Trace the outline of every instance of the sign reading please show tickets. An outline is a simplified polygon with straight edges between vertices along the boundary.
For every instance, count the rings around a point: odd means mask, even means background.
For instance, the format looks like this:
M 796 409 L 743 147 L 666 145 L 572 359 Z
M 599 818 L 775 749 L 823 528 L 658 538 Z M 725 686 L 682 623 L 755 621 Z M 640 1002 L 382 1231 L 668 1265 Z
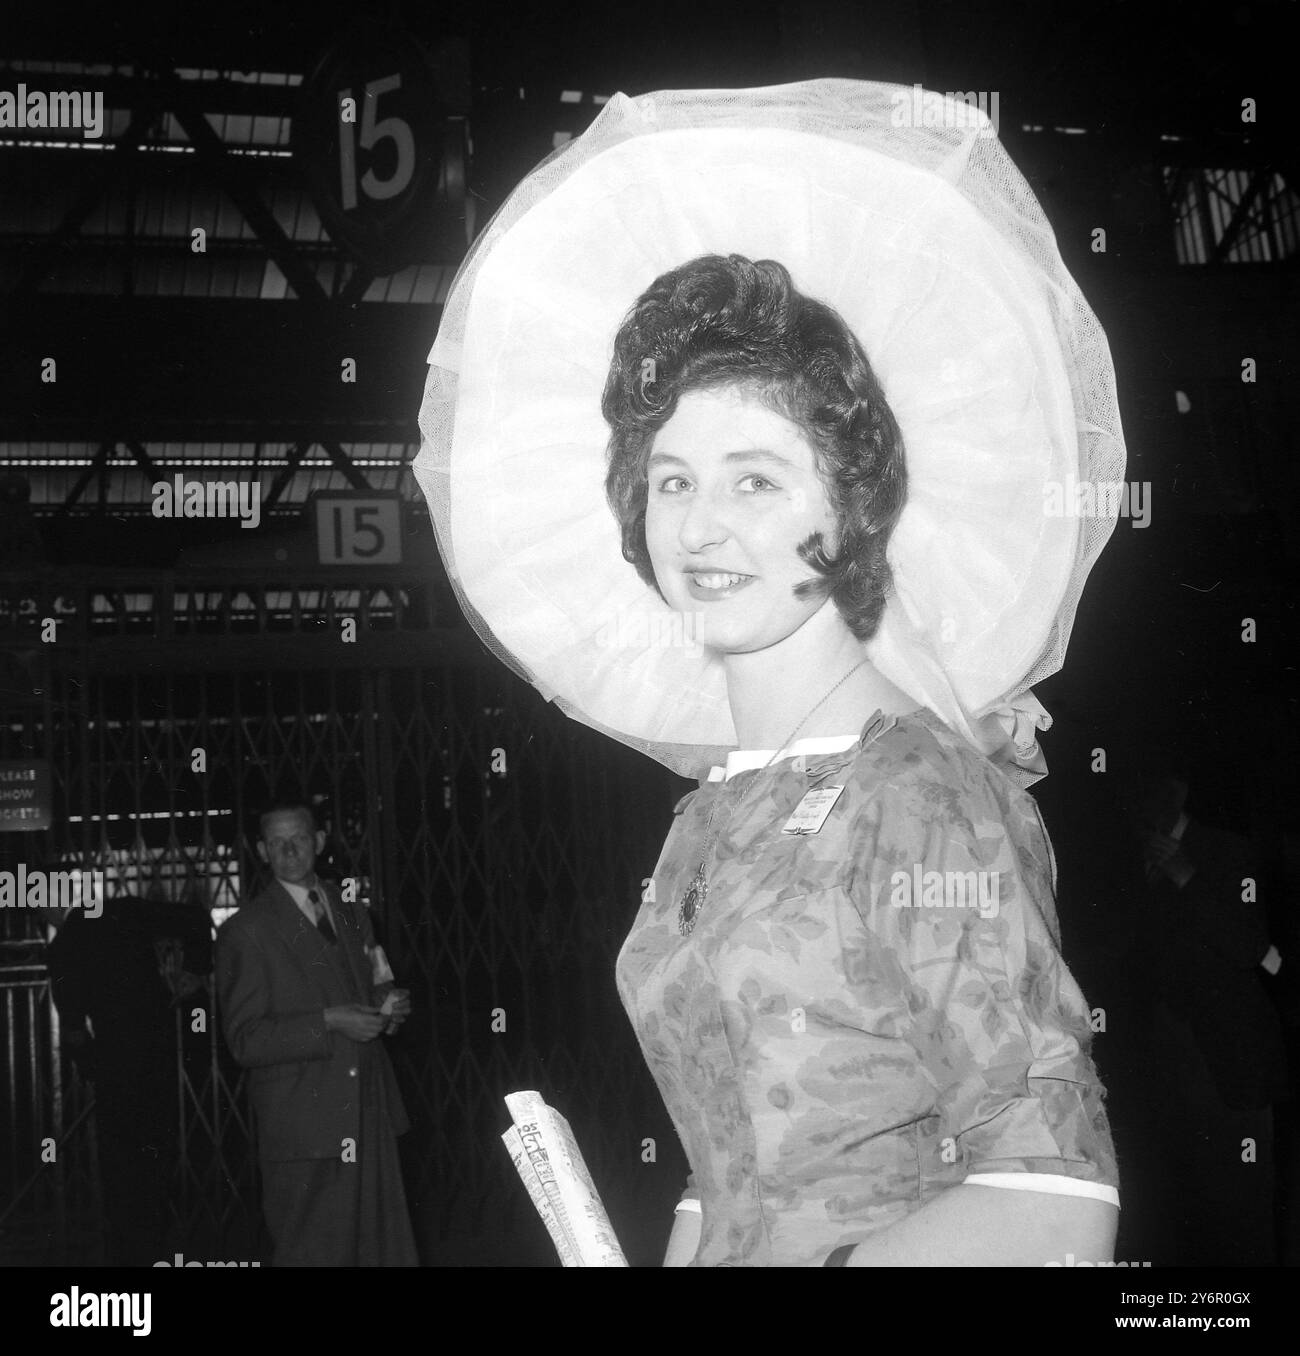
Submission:
M 0 760 L 0 832 L 42 830 L 50 827 L 52 819 L 52 773 L 48 760 Z

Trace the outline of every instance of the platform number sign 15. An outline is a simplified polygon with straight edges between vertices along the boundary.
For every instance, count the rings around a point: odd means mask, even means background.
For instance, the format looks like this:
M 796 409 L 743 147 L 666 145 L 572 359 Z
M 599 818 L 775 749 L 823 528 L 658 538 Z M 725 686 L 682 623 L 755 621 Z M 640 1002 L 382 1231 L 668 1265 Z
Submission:
M 317 495 L 314 502 L 318 561 L 323 565 L 381 565 L 400 564 L 402 559 L 400 502 L 395 498 L 342 493 Z
M 292 150 L 327 229 L 357 260 L 375 274 L 390 273 L 418 259 L 436 210 L 445 131 L 434 74 L 416 38 L 398 28 L 368 22 L 349 27 L 339 36 L 303 86 L 293 121 Z
M 356 124 L 358 105 L 350 86 L 341 89 L 337 96 L 340 111 L 339 148 L 340 199 L 345 212 L 358 207 L 358 188 L 369 198 L 380 201 L 396 197 L 410 184 L 415 168 L 415 138 L 411 126 L 400 116 L 379 117 L 377 111 L 381 96 L 401 89 L 401 74 L 396 72 L 386 77 L 366 82 L 360 104 L 360 122 L 359 137 Z M 383 179 L 376 174 L 373 165 L 358 177 L 357 160 L 357 145 L 370 152 L 385 139 L 391 139 L 397 152 L 391 175 Z

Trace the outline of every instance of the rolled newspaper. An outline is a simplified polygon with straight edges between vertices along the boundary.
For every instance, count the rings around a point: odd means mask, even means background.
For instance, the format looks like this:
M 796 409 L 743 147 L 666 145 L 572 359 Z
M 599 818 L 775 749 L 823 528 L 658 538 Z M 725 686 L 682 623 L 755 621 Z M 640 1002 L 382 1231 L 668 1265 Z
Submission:
M 557 1249 L 563 1267 L 624 1267 L 628 1265 L 567 1121 L 534 1091 L 510 1093 L 505 1099 L 514 1124 L 501 1136 L 516 1168 Z

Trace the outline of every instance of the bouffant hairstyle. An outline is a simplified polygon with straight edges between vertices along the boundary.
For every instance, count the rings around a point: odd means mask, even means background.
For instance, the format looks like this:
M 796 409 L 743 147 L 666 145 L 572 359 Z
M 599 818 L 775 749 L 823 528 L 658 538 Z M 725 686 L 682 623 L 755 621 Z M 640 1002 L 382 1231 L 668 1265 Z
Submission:
M 658 588 L 646 543 L 647 466 L 656 433 L 672 416 L 682 395 L 694 390 L 736 387 L 752 392 L 801 428 L 816 452 L 819 472 L 838 523 L 839 545 L 830 557 L 819 531 L 797 549 L 816 576 L 797 587 L 799 596 L 829 596 L 858 640 L 869 640 L 878 628 L 892 582 L 885 550 L 906 499 L 906 470 L 901 432 L 861 344 L 834 309 L 797 291 L 785 266 L 773 260 L 753 261 L 738 255 L 697 257 L 658 277 L 635 303 L 619 328 L 601 409 L 611 429 L 606 494 L 621 528 L 623 555 L 650 586 Z

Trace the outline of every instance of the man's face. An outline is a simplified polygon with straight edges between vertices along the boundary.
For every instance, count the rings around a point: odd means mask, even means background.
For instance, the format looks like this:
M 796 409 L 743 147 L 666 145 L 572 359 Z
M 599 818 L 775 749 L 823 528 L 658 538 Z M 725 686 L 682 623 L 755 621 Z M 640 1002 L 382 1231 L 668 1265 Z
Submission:
M 315 829 L 309 816 L 303 811 L 276 812 L 267 817 L 263 824 L 262 837 L 258 844 L 259 855 L 268 863 L 277 879 L 296 884 L 310 884 L 314 878 L 314 863 L 324 844 L 324 832 Z

